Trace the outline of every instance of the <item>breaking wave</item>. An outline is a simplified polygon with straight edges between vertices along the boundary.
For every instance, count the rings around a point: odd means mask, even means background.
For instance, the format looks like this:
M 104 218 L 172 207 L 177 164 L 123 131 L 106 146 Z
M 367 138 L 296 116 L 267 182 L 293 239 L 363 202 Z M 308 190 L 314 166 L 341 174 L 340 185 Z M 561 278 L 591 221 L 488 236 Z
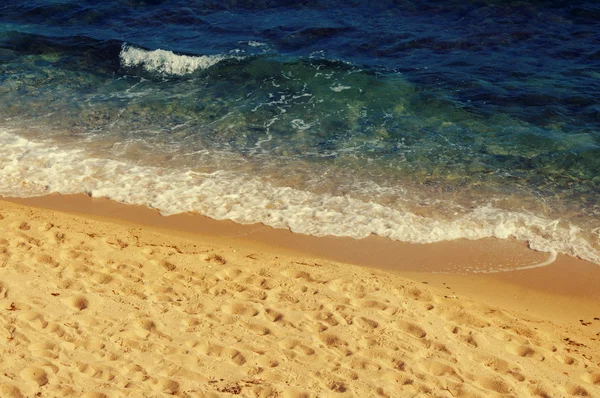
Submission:
M 166 76 L 182 76 L 191 74 L 199 70 L 204 70 L 226 59 L 240 59 L 240 56 L 215 55 L 201 55 L 197 56 L 181 55 L 176 54 L 170 51 L 160 49 L 154 50 L 146 50 L 124 44 L 119 55 L 123 67 L 142 67 L 145 71 Z

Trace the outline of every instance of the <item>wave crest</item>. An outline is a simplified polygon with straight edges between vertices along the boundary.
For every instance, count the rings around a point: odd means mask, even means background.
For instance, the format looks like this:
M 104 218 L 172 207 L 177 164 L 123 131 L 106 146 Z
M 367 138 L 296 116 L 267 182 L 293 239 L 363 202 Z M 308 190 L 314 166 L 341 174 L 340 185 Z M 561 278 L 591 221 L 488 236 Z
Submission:
M 171 76 L 183 76 L 193 73 L 198 70 L 204 70 L 226 59 L 239 58 L 222 55 L 203 55 L 197 56 L 179 55 L 167 50 L 158 49 L 156 50 L 146 50 L 127 45 L 123 45 L 119 56 L 123 67 L 141 67 L 148 72 Z

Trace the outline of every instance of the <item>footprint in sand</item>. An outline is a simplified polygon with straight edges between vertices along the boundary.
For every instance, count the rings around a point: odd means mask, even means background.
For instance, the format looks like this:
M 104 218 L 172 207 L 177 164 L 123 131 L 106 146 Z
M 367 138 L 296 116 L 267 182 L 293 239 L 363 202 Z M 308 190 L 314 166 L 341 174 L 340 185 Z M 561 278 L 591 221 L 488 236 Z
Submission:
M 581 379 L 588 383 L 592 384 L 593 385 L 599 385 L 600 387 L 600 372 L 593 372 L 589 373 L 585 373 L 581 375 Z
M 478 334 L 471 330 L 464 329 L 458 326 L 450 326 L 450 333 L 454 336 L 456 340 L 471 347 L 476 348 L 480 346 L 485 344 L 486 342 L 481 334 Z
M 279 342 L 279 346 L 285 349 L 295 351 L 306 356 L 311 356 L 315 354 L 315 350 L 296 339 L 287 339 Z
M 337 326 L 339 323 L 334 314 L 328 311 L 321 311 L 323 312 L 318 312 L 312 316 L 314 319 L 330 326 L 330 327 L 335 326 Z
M 119 275 L 126 280 L 133 282 L 141 282 L 145 275 L 140 269 L 141 267 L 141 263 L 137 266 L 128 264 L 120 263 L 121 264 L 112 265 L 111 267 L 114 271 L 115 274 Z
M 308 398 L 312 395 L 302 390 L 296 388 L 290 387 L 286 389 L 286 390 L 283 394 L 283 398 Z
M 3 383 L 1 384 L 0 385 L 0 395 L 1 397 L 12 398 L 23 398 L 24 396 L 19 389 L 19 388 L 11 384 Z
M 350 304 L 355 306 L 359 308 L 369 309 L 375 309 L 381 311 L 384 315 L 386 314 L 390 316 L 396 315 L 400 309 L 398 308 L 376 300 L 361 300 L 356 302 L 351 302 Z
M 154 384 L 152 388 L 156 391 L 159 391 L 168 394 L 172 395 L 176 395 L 179 390 L 180 386 L 178 385 L 180 384 L 175 381 L 170 379 L 160 379 Z
M 247 317 L 253 317 L 259 314 L 259 310 L 253 306 L 249 304 L 242 303 L 236 302 L 227 303 L 221 307 L 221 311 L 226 314 L 235 315 L 239 315 Z
M 242 273 L 243 275 L 243 270 L 235 267 L 232 267 L 228 268 L 222 269 L 215 273 L 215 277 L 219 280 L 226 281 L 233 281 L 238 278 Z
M 568 355 L 558 355 L 553 358 L 559 362 L 568 365 L 575 365 L 578 363 L 577 360 L 572 357 Z
M 194 347 L 202 354 L 211 357 L 226 358 L 236 365 L 241 366 L 246 363 L 246 359 L 244 355 L 239 351 L 233 348 L 225 347 L 215 344 L 208 342 L 203 342 Z
M 584 388 L 578 385 L 570 385 L 566 387 L 566 391 L 569 395 L 573 396 L 590 397 L 592 397 L 591 396 L 588 391 Z
M 376 329 L 379 327 L 379 323 L 377 321 L 364 317 L 357 317 L 356 319 L 358 324 L 363 328 L 368 330 L 372 329 Z
M 18 229 L 23 231 L 27 231 L 31 229 L 31 226 L 26 222 L 24 221 L 20 223 Z
M 0 281 L 0 299 L 3 299 L 7 297 L 8 290 L 7 286 L 4 282 Z
M 267 355 L 265 355 L 258 358 L 257 363 L 259 366 L 267 368 L 274 368 L 279 366 L 279 362 L 275 357 Z
M 488 390 L 501 394 L 508 394 L 513 391 L 513 387 L 503 379 L 499 377 L 492 377 L 490 378 L 481 378 L 476 382 L 482 387 Z
M 47 254 L 41 254 L 36 257 L 37 261 L 42 264 L 51 268 L 56 268 L 61 264 L 59 263 L 53 259 L 53 257 Z
M 36 229 L 41 232 L 46 232 L 53 228 L 54 226 L 55 225 L 49 222 L 47 222 L 42 224 Z
M 417 325 L 416 324 L 400 320 L 396 322 L 396 324 L 400 330 L 416 338 L 421 339 L 426 337 L 427 333 L 424 329 Z
M 48 376 L 45 370 L 41 368 L 37 367 L 28 367 L 19 372 L 22 379 L 28 382 L 36 384 L 39 386 L 42 386 L 48 383 Z
M 522 373 L 522 369 L 515 363 L 510 363 L 493 355 L 480 354 L 476 354 L 472 356 L 473 361 L 474 360 L 481 363 L 489 369 L 493 371 L 502 376 L 507 374 L 517 381 L 524 381 L 525 379 Z
M 272 309 L 267 308 L 264 312 L 264 315 L 266 319 L 272 322 L 277 322 L 281 321 L 284 317 L 282 313 Z
M 260 322 L 249 322 L 245 323 L 245 328 L 250 331 L 260 336 L 262 336 L 267 335 L 272 333 L 271 330 Z
M 261 276 L 255 275 L 251 275 L 244 279 L 243 283 L 248 286 L 253 286 L 257 288 L 259 288 L 263 290 L 269 290 L 273 289 L 273 280 L 269 278 L 265 278 Z
M 349 343 L 337 335 L 332 333 L 320 333 L 319 338 L 325 345 L 327 347 L 331 349 L 336 349 L 341 350 L 344 355 L 350 355 L 351 353 L 347 348 Z
M 332 378 L 334 377 L 322 375 L 322 378 L 324 383 L 327 387 L 330 390 L 336 393 L 344 393 L 348 391 L 348 386 L 344 381 L 337 379 Z
M 79 281 L 75 279 L 67 278 L 65 278 L 61 276 L 57 284 L 57 287 L 61 289 L 82 290 L 84 289 L 84 285 Z
M 49 332 L 54 334 L 58 337 L 66 341 L 71 342 L 75 339 L 68 333 L 65 330 L 62 326 L 56 323 L 52 322 L 53 323 L 49 323 L 46 329 Z
M 94 272 L 91 277 L 90 279 L 96 284 L 107 284 L 113 280 L 113 277 L 108 274 L 100 272 Z
M 460 325 L 477 329 L 482 329 L 491 326 L 491 323 L 486 320 L 468 312 L 461 308 L 462 309 L 454 309 L 443 311 L 440 315 L 447 320 L 455 323 Z
M 56 359 L 60 356 L 56 345 L 49 342 L 44 343 L 33 343 L 28 346 L 29 351 L 35 356 L 39 357 L 43 357 L 52 359 Z
M 136 321 L 136 325 L 141 329 L 149 332 L 153 332 L 157 330 L 157 326 L 155 322 L 151 319 L 147 318 L 141 318 Z
M 225 265 L 227 262 L 224 257 L 221 256 L 216 254 L 214 254 L 207 256 L 205 259 L 206 262 L 218 264 L 223 265 Z
M 365 357 L 355 356 L 350 360 L 349 365 L 350 369 L 358 371 L 369 371 L 373 372 L 381 370 L 382 366 L 372 361 Z
M 66 305 L 67 305 L 71 308 L 76 311 L 81 311 L 87 308 L 88 308 L 89 304 L 88 300 L 85 296 L 81 296 L 80 295 L 76 296 L 70 297 L 64 301 Z
M 253 289 L 255 288 L 251 288 L 249 289 L 244 289 L 238 296 L 242 299 L 244 299 L 250 301 L 263 301 L 267 299 L 268 298 L 268 294 L 263 290 Z
M 66 239 L 66 235 L 61 232 L 57 232 L 53 235 L 54 237 L 54 239 L 57 244 L 62 244 L 64 243 Z
M 411 288 L 406 291 L 406 295 L 410 298 L 417 301 L 431 301 L 433 297 L 430 293 L 426 292 L 423 291 L 417 288 Z
M 464 380 L 457 372 L 455 368 L 448 364 L 442 362 L 433 360 L 434 361 L 427 361 L 424 366 L 428 373 L 436 377 L 447 377 L 452 378 L 459 382 L 463 382 Z
M 326 281 L 321 282 L 321 281 L 316 280 L 311 274 L 305 271 L 293 269 L 289 269 L 282 272 L 282 275 L 295 279 L 302 279 L 308 282 L 311 282 L 326 283 Z
M 106 394 L 98 392 L 89 392 L 85 393 L 80 397 L 85 398 L 108 398 L 108 396 Z
M 536 359 L 540 361 L 544 361 L 545 357 L 532 347 L 526 344 L 520 345 L 522 344 L 509 344 L 506 346 L 506 350 L 511 353 L 518 356 L 523 357 Z
M 19 315 L 19 319 L 25 320 L 26 321 L 32 326 L 36 327 L 38 326 L 43 329 L 47 327 L 48 323 L 42 314 L 38 312 L 34 311 L 27 311 L 25 312 L 24 312 Z
M 529 391 L 529 392 L 532 397 L 551 397 L 554 395 L 550 394 L 551 389 L 550 389 L 546 386 L 536 381 L 535 381 L 528 387 Z
M 160 262 L 160 265 L 166 270 L 171 272 L 176 270 L 177 266 L 172 263 L 166 260 L 164 260 Z

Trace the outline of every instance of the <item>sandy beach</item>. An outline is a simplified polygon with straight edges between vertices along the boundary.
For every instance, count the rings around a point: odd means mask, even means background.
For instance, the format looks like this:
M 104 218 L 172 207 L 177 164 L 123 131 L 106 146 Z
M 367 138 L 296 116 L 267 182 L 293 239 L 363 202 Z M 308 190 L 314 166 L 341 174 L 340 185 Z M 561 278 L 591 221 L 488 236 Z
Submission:
M 363 240 L 305 237 L 256 225 L 242 226 L 187 215 L 164 217 L 152 210 L 85 197 L 53 196 L 28 200 L 0 201 L 0 339 L 1 343 L 0 397 L 213 397 L 234 395 L 252 397 L 537 397 L 600 396 L 600 267 L 561 255 L 550 266 L 527 269 L 527 265 L 545 262 L 549 254 L 534 252 L 516 241 L 466 241 L 427 245 L 399 244 L 374 237 Z M 507 272 L 488 274 L 484 271 L 501 265 Z
M 600 1 L 342 1 L 30 0 L 2 2 L 0 16 L 0 398 L 241 397 L 545 398 L 600 397 Z

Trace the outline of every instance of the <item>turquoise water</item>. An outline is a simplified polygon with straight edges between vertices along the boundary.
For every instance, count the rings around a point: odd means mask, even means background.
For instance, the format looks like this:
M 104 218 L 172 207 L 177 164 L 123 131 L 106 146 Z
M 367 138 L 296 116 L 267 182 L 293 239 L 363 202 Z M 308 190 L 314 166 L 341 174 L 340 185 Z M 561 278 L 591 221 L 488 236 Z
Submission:
M 0 194 L 24 196 L 54 192 L 82 192 L 155 207 L 167 214 L 190 211 L 246 223 L 259 222 L 308 234 L 362 237 L 375 234 L 405 241 L 421 242 L 494 236 L 528 241 L 533 248 L 573 255 L 600 263 L 600 150 L 599 115 L 600 9 L 592 2 L 542 2 L 535 5 L 509 1 L 467 2 L 398 2 L 369 5 L 361 3 L 319 2 L 301 5 L 295 3 L 161 2 L 67 2 L 31 1 L 0 7 L 0 142 Z

